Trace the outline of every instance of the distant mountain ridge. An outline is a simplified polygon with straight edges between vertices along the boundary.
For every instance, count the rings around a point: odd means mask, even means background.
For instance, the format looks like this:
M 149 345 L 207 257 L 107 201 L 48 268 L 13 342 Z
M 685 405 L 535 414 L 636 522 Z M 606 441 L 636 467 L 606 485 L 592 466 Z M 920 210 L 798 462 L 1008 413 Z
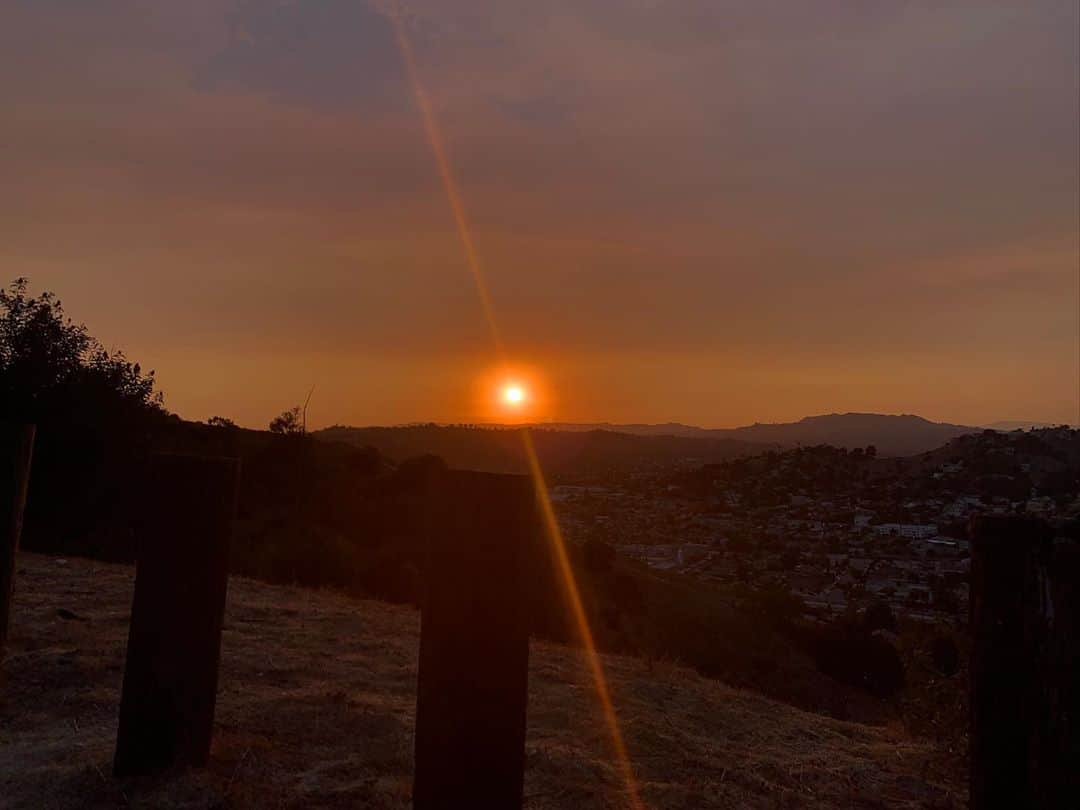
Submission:
M 979 427 L 933 422 L 917 415 L 888 415 L 865 413 L 847 413 L 805 417 L 796 423 L 760 424 L 734 429 L 730 437 L 751 441 L 773 442 L 785 445 L 827 444 L 847 448 L 874 445 L 880 454 L 892 456 L 913 455 L 934 449 L 961 435 L 979 432 Z
M 805 417 L 797 422 L 781 423 L 757 423 L 742 427 L 709 429 L 677 423 L 653 424 L 587 424 L 557 423 L 539 424 L 534 427 L 563 431 L 610 430 L 615 432 L 652 436 L 663 435 L 710 439 L 732 439 L 759 444 L 783 447 L 824 444 L 848 448 L 874 445 L 880 454 L 894 456 L 913 455 L 934 449 L 959 436 L 981 431 L 981 427 L 934 422 L 913 414 L 894 415 L 850 412 Z
M 711 429 L 681 424 L 547 423 L 532 424 L 541 456 L 565 470 L 584 463 L 592 467 L 619 466 L 638 461 L 661 463 L 679 458 L 699 457 L 707 461 L 798 446 L 827 444 L 848 449 L 873 445 L 881 455 L 900 456 L 915 455 L 933 450 L 960 436 L 979 432 L 984 428 L 933 422 L 917 415 L 892 415 L 861 413 L 813 415 L 791 423 L 759 423 L 743 427 Z M 515 444 L 499 434 L 513 425 L 441 426 L 432 424 L 390 427 L 332 427 L 318 432 L 322 438 L 372 445 L 389 457 L 400 460 L 414 454 L 431 453 L 443 456 L 451 465 L 505 471 L 520 469 L 522 463 Z

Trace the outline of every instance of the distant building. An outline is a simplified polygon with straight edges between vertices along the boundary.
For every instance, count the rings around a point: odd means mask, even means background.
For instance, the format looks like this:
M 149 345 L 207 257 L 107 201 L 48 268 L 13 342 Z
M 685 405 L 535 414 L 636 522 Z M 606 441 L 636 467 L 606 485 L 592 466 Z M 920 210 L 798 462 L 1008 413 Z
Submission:
M 825 555 L 830 569 L 846 568 L 848 562 L 848 554 L 838 554 L 830 553 Z
M 921 539 L 935 537 L 938 533 L 938 526 L 934 524 L 909 524 L 887 523 L 874 526 L 874 530 L 878 535 L 889 536 L 896 536 L 914 539 Z
M 958 556 L 966 550 L 968 542 L 945 537 L 935 537 L 931 538 L 921 538 L 912 544 L 912 550 L 923 555 L 942 556 Z M 963 541 L 964 547 L 960 547 Z
M 976 511 L 980 511 L 985 508 L 980 498 L 975 496 L 964 496 L 959 498 L 944 510 L 945 516 L 953 519 L 962 518 Z
M 1029 514 L 1040 517 L 1052 517 L 1056 510 L 1056 505 L 1053 499 L 1046 496 L 1029 499 L 1025 505 L 1025 511 Z
M 676 558 L 677 563 L 680 567 L 693 562 L 699 561 L 709 555 L 710 550 L 709 546 L 705 544 L 685 543 L 678 547 Z

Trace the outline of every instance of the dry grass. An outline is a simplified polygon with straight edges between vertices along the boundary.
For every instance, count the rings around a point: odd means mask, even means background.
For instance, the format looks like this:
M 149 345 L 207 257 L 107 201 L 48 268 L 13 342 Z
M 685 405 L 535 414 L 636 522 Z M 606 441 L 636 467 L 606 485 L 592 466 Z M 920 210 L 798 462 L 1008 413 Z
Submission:
M 16 808 L 65 807 L 408 807 L 410 798 L 412 737 L 419 622 L 415 610 L 325 592 L 274 586 L 236 577 L 230 582 L 212 763 L 207 770 L 164 779 L 114 781 L 110 775 L 133 577 L 130 567 L 23 554 L 19 557 L 12 633 L 0 696 L 0 806 Z M 609 656 L 605 662 L 644 800 L 656 808 L 759 807 L 959 807 L 966 803 L 959 784 L 939 782 L 933 746 L 906 738 L 901 731 L 831 720 L 708 680 L 680 668 Z M 526 804 L 527 808 L 622 808 L 625 799 L 580 654 L 564 647 L 534 642 L 531 663 Z

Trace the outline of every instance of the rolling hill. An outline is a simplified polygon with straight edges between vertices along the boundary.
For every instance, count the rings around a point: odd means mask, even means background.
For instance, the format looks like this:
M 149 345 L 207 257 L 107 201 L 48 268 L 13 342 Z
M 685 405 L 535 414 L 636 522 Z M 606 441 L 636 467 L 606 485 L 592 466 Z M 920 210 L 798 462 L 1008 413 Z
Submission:
M 269 585 L 234 576 L 229 585 L 213 746 L 208 768 L 160 778 L 114 780 L 110 776 L 134 572 L 132 567 L 24 553 L 19 556 L 10 646 L 2 670 L 5 684 L 0 703 L 0 804 L 7 808 L 313 808 L 409 808 L 420 614 L 411 608 L 351 599 L 335 592 Z M 642 798 L 649 808 L 899 807 L 958 808 L 967 804 L 962 763 L 933 743 L 912 737 L 896 724 L 873 726 L 821 717 L 699 676 L 674 664 L 604 655 L 604 662 Z M 581 654 L 570 648 L 534 641 L 530 660 L 525 807 L 533 810 L 624 807 L 627 801 Z
M 849 449 L 874 445 L 880 455 L 907 456 L 932 450 L 961 435 L 978 432 L 981 428 L 933 422 L 916 415 L 889 415 L 865 413 L 846 413 L 806 417 L 794 423 L 758 424 L 722 432 L 723 436 L 751 442 L 779 444 L 785 446 L 826 444 Z

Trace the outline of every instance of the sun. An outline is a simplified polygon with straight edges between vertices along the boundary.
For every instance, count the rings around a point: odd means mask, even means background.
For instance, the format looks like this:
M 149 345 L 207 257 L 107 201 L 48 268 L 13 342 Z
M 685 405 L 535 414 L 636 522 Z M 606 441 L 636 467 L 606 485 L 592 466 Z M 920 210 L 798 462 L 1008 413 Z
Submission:
M 542 372 L 538 368 L 520 363 L 491 368 L 475 378 L 473 390 L 473 411 L 480 421 L 503 425 L 516 425 L 544 418 L 549 412 L 552 404 L 551 391 Z
M 504 403 L 511 407 L 520 407 L 528 400 L 528 394 L 524 387 L 516 383 L 509 383 L 504 385 L 501 391 L 501 397 Z

